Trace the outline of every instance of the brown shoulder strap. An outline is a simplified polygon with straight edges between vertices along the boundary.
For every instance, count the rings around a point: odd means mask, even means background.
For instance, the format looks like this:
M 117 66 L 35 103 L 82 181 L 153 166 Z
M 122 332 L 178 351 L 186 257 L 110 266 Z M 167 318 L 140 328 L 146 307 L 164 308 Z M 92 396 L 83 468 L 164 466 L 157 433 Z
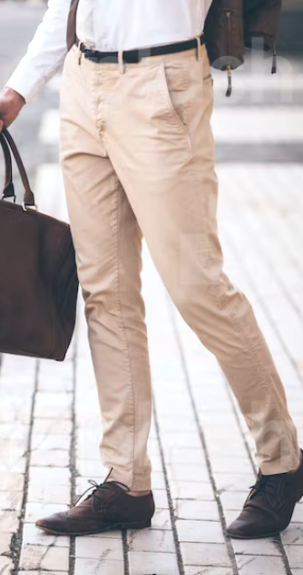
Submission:
M 76 21 L 77 11 L 79 3 L 79 0 L 71 0 L 70 10 L 68 19 L 67 34 L 67 47 L 68 51 L 71 49 L 75 42 L 76 38 Z

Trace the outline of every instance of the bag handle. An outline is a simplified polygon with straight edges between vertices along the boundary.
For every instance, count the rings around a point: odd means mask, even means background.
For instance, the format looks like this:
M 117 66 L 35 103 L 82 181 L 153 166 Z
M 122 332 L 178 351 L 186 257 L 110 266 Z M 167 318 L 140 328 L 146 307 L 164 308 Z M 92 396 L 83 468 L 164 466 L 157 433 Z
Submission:
M 27 174 L 22 160 L 17 147 L 12 137 L 7 128 L 3 127 L 2 134 L 11 150 L 16 162 L 24 188 L 24 192 L 23 207 L 26 212 L 28 208 L 37 209 L 35 202 L 35 198 L 30 186 Z
M 1 199 L 14 198 L 15 202 L 16 198 L 12 176 L 12 163 L 10 151 L 7 143 L 3 135 L 0 132 L 0 142 L 4 156 L 5 164 L 5 179 L 3 193 Z

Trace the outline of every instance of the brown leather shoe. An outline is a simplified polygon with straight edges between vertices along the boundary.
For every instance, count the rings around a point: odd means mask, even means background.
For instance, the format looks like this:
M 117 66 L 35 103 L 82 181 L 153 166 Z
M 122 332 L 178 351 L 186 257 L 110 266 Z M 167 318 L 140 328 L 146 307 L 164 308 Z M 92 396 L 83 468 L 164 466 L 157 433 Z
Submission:
M 295 505 L 303 495 L 303 457 L 299 469 L 293 472 L 265 476 L 260 473 L 257 482 L 253 487 L 244 505 L 244 507 L 240 515 L 227 529 L 227 533 L 233 538 L 244 539 L 269 537 L 277 534 L 288 526 L 291 520 Z
M 57 513 L 47 518 L 36 521 L 36 526 L 49 534 L 64 535 L 84 535 L 93 534 L 116 529 L 139 529 L 151 526 L 151 519 L 155 511 L 155 507 L 152 492 L 145 496 L 139 497 L 135 497 L 128 494 L 129 489 L 124 484 L 114 481 L 107 481 L 100 485 L 95 482 L 91 482 L 95 489 L 86 499 L 65 512 Z

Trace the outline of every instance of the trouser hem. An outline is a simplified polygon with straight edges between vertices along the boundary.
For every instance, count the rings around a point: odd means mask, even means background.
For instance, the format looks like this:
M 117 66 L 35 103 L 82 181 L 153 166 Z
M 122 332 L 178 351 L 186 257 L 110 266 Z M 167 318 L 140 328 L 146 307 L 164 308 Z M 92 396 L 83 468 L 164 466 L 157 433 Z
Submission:
M 283 458 L 270 462 L 266 462 L 259 466 L 263 475 L 272 475 L 291 472 L 297 470 L 301 462 L 301 452 L 298 448 L 298 452 L 294 454 L 293 458 L 291 460 L 288 456 L 287 462 L 283 462 Z
M 117 481 L 122 483 L 126 485 L 130 489 L 136 491 L 147 491 L 151 490 L 151 475 L 137 475 L 133 476 L 129 473 L 125 473 L 121 471 L 113 469 L 108 478 L 109 481 Z

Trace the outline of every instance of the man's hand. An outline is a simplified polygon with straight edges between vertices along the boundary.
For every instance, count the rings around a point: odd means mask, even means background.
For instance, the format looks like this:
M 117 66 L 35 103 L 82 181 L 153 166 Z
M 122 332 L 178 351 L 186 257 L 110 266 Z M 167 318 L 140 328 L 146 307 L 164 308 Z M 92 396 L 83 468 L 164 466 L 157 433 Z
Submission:
M 21 95 L 11 88 L 5 87 L 0 93 L 0 133 L 3 127 L 3 126 L 8 127 L 12 124 L 19 114 L 21 110 L 25 104 L 25 100 Z

